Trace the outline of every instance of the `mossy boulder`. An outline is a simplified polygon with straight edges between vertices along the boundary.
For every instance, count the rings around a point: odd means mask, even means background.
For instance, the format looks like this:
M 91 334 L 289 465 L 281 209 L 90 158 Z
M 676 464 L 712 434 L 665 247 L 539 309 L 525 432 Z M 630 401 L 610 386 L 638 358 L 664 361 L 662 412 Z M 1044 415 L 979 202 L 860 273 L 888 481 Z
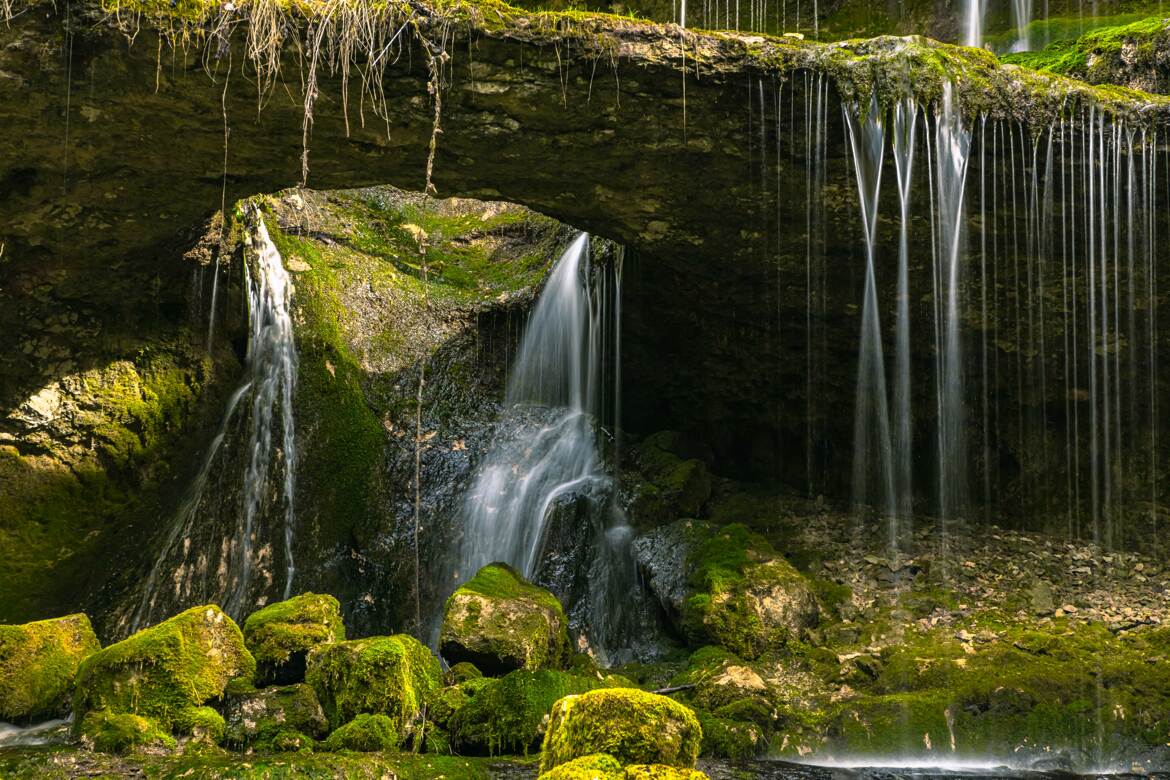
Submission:
M 553 707 L 542 749 L 541 770 L 546 771 L 583 755 L 606 753 L 625 763 L 667 764 L 672 766 L 693 767 L 700 750 L 702 731 L 697 718 L 691 709 L 667 697 L 635 689 L 616 688 L 597 690 L 561 699 Z
M 482 678 L 483 674 L 474 664 L 467 662 L 460 662 L 451 666 L 448 670 L 445 676 L 446 681 L 451 685 L 456 685 L 469 680 Z
M 177 747 L 174 738 L 163 728 L 152 719 L 129 713 L 116 713 L 107 710 L 88 712 L 77 724 L 76 730 L 82 744 L 99 752 L 122 754 L 141 747 L 155 747 L 171 749 Z
M 550 592 L 528 582 L 507 564 L 493 563 L 483 568 L 470 580 L 454 592 L 446 603 L 440 637 L 441 653 L 450 663 L 468 661 L 488 675 L 501 675 L 519 669 L 560 668 L 568 658 L 569 644 L 565 614 L 559 601 Z
M 609 755 L 599 753 L 582 756 L 555 767 L 539 776 L 538 780 L 623 780 L 624 773 L 620 764 L 616 759 Z
M 330 734 L 323 746 L 329 751 L 348 750 L 360 752 L 375 752 L 395 750 L 401 745 L 403 736 L 396 722 L 386 715 L 362 713 Z
M 714 643 L 749 660 L 779 648 L 800 637 L 819 620 L 819 607 L 813 587 L 795 568 L 775 552 L 767 541 L 740 524 L 733 524 L 722 528 L 695 544 L 688 556 L 688 585 L 690 593 L 685 603 L 683 629 L 689 640 L 697 644 Z
M 701 754 L 707 757 L 740 760 L 757 756 L 766 746 L 762 729 L 754 723 L 730 720 L 698 709 L 696 713 L 703 732 Z
M 233 747 L 271 747 L 273 742 L 280 734 L 291 731 L 313 738 L 322 738 L 328 732 L 328 723 L 313 688 L 306 683 L 289 685 L 239 693 L 229 692 L 224 701 L 224 713 L 227 723 L 226 742 Z
M 304 681 L 306 657 L 309 651 L 318 646 L 345 640 L 345 630 L 338 600 L 330 595 L 306 593 L 288 600 L 269 605 L 251 614 L 244 623 L 243 632 L 246 646 L 255 658 L 257 666 L 256 679 L 260 685 L 277 684 L 285 685 Z
M 624 767 L 623 780 L 709 780 L 708 775 L 698 770 L 680 768 L 668 765 L 654 764 L 635 764 Z
M 407 734 L 419 718 L 424 705 L 434 700 L 442 686 L 442 671 L 438 661 L 429 650 L 414 638 L 405 634 L 352 640 L 319 646 L 310 652 L 307 660 L 306 679 L 316 692 L 330 726 L 336 728 L 362 714 L 383 713 L 392 719 L 400 733 Z
M 600 679 L 551 670 L 517 670 L 501 678 L 484 680 L 477 685 L 465 684 L 459 688 L 466 699 L 450 717 L 449 725 L 455 746 L 463 751 L 493 754 L 508 753 L 527 753 L 538 746 L 545 733 L 546 720 L 556 702 L 566 696 L 583 693 L 607 685 Z
M 174 721 L 173 728 L 178 733 L 190 736 L 194 740 L 212 744 L 219 744 L 224 738 L 226 730 L 226 722 L 222 714 L 214 708 L 205 705 L 186 709 Z
M 17 625 L 0 625 L 0 720 L 23 724 L 65 715 L 69 710 L 71 692 L 76 671 L 82 661 L 101 648 L 86 614 L 75 614 L 69 616 Z
M 208 605 L 192 608 L 164 622 L 141 631 L 88 657 L 78 669 L 73 709 L 79 724 L 86 713 L 98 710 L 147 716 L 165 728 L 184 729 L 193 716 L 191 711 L 209 701 L 222 696 L 230 680 L 240 676 L 250 677 L 255 671 L 254 659 L 244 646 L 243 637 L 237 625 L 217 607 Z

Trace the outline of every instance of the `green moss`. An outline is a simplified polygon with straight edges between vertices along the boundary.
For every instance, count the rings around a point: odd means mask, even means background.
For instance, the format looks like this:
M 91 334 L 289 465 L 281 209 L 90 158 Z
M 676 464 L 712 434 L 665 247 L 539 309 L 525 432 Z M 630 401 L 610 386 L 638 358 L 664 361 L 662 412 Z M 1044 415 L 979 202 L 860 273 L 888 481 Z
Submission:
M 233 677 L 254 674 L 255 662 L 244 646 L 242 634 L 234 622 L 216 606 L 203 606 L 190 609 L 160 624 L 143 630 L 88 657 L 79 667 L 73 709 L 78 714 L 104 709 L 117 713 L 129 713 L 151 717 L 164 727 L 179 725 L 192 709 L 211 699 L 220 697 Z
M 580 756 L 596 753 L 608 753 L 624 763 L 658 763 L 692 768 L 699 753 L 703 733 L 694 712 L 687 707 L 666 697 L 633 689 L 599 689 L 562 699 L 554 705 L 542 748 L 541 769 L 545 771 Z
M 765 746 L 762 729 L 753 723 L 728 719 L 698 709 L 696 714 L 702 729 L 701 755 L 708 757 L 742 760 L 757 756 Z
M 621 765 L 613 756 L 598 753 L 580 757 L 557 766 L 539 776 L 538 780 L 623 780 L 624 774 Z
M 260 681 L 277 680 L 284 682 L 297 682 L 297 671 L 303 673 L 303 657 L 315 646 L 345 640 L 345 630 L 338 600 L 332 596 L 307 593 L 288 600 L 267 606 L 251 614 L 244 623 L 243 631 L 245 643 L 257 662 Z M 288 675 L 282 673 L 294 657 L 301 658 L 301 668 Z
M 293 729 L 286 728 L 277 732 L 262 746 L 269 751 L 279 753 L 288 753 L 311 752 L 316 744 L 312 737 Z
M 474 679 L 483 677 L 482 672 L 470 662 L 460 662 L 451 666 L 446 675 L 446 679 L 449 684 L 454 685 Z
M 347 641 L 317 647 L 309 654 L 306 679 L 316 692 L 330 725 L 335 728 L 363 713 L 382 713 L 391 717 L 400 733 L 409 734 L 424 705 L 435 699 L 442 685 L 442 672 L 438 661 L 426 647 L 410 636 L 396 635 Z
M 624 772 L 624 780 L 709 780 L 707 775 L 697 770 L 689 769 L 682 769 L 672 766 L 657 764 L 636 764 L 625 767 Z
M 700 540 L 688 557 L 690 595 L 684 605 L 684 627 L 692 643 L 713 642 L 747 659 L 775 650 L 798 638 L 801 631 L 815 622 L 817 613 L 816 601 L 808 581 L 786 561 L 778 556 L 766 539 L 741 524 L 731 524 Z
M 494 563 L 484 567 L 470 580 L 454 592 L 446 603 L 440 637 L 441 652 L 449 661 L 468 660 L 490 673 L 499 673 L 517 669 L 533 669 L 563 666 L 568 656 L 569 644 L 566 619 L 559 601 L 547 590 L 531 584 L 506 564 Z
M 395 750 L 402 744 L 403 736 L 394 720 L 382 714 L 360 714 L 333 732 L 324 743 L 324 747 L 329 751 L 348 750 L 363 752 L 374 752 Z
M 557 700 L 569 695 L 582 693 L 607 685 L 602 680 L 549 670 L 528 671 L 518 670 L 496 680 L 491 680 L 471 691 L 467 699 L 450 719 L 450 730 L 456 747 L 482 751 L 493 754 L 514 753 L 526 754 L 538 745 L 543 733 L 544 722 Z
M 281 687 L 274 687 L 225 695 L 224 710 L 228 724 L 226 739 L 229 745 L 238 749 L 249 747 L 260 749 L 272 748 L 282 732 L 292 731 L 312 737 L 323 736 L 328 730 L 328 724 L 312 686 L 302 683 Z
M 79 663 L 101 647 L 85 614 L 76 614 L 64 617 L 18 625 L 0 625 L 0 720 L 12 722 L 31 722 L 62 716 L 67 712 L 74 678 Z
M 1141 65 L 1153 70 L 1159 68 L 1155 57 L 1170 37 L 1170 26 L 1165 17 L 1137 18 L 1130 16 L 1100 20 L 1103 25 L 1078 36 L 1057 33 L 1048 35 L 1057 39 L 1041 50 L 1004 55 L 1002 61 L 1039 71 L 1077 77 L 1093 83 L 1108 83 L 1115 80 L 1129 68 Z M 1131 47 L 1125 62 L 1121 62 L 1121 52 L 1126 45 Z M 1052 20 L 1046 26 L 1059 24 L 1061 20 Z
M 180 713 L 173 721 L 173 728 L 179 733 L 189 735 L 197 739 L 217 744 L 224 740 L 226 725 L 224 717 L 216 710 L 208 706 L 192 707 Z
M 129 713 L 115 713 L 108 711 L 88 712 L 78 723 L 77 734 L 83 742 L 99 752 L 121 754 L 140 747 L 155 746 L 173 749 L 176 745 L 175 740 L 161 727 L 150 719 Z

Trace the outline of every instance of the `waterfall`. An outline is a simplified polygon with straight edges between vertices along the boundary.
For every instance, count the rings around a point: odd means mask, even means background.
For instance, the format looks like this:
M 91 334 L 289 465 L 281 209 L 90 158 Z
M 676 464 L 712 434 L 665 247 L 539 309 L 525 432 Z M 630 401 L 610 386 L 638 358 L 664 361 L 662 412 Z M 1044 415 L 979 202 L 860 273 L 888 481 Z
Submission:
M 249 324 L 245 375 L 228 400 L 221 421 L 167 533 L 156 560 L 142 586 L 140 600 L 129 624 L 134 631 L 176 607 L 213 600 L 221 602 L 228 613 L 240 618 L 252 605 L 254 568 L 258 560 L 272 559 L 270 527 L 278 522 L 283 530 L 281 546 L 285 571 L 283 595 L 289 597 L 294 579 L 296 437 L 293 409 L 297 362 L 290 307 L 293 284 L 261 217 L 251 235 L 255 272 L 244 262 Z
M 960 43 L 967 46 L 981 47 L 983 40 L 983 23 L 986 0 L 966 0 L 963 12 L 963 35 Z
M 909 245 L 910 208 L 918 106 L 912 97 L 905 97 L 895 105 L 893 145 L 900 208 L 898 273 L 896 297 L 895 350 L 896 365 L 895 384 L 895 438 L 897 513 L 891 516 L 890 542 L 895 552 L 901 533 L 900 522 L 909 516 L 912 508 L 912 454 L 913 448 L 910 349 L 910 324 Z
M 935 161 L 937 177 L 938 237 L 936 252 L 937 277 L 941 284 L 941 299 L 945 300 L 945 318 L 941 329 L 943 336 L 938 357 L 940 378 L 938 406 L 939 476 L 939 512 L 944 519 L 950 519 L 965 508 L 967 469 L 965 428 L 966 424 L 962 355 L 960 334 L 961 324 L 960 299 L 964 259 L 964 194 L 971 137 L 970 132 L 964 128 L 961 115 L 954 103 L 953 86 L 948 81 L 944 86 L 941 107 L 935 119 Z
M 887 517 L 894 517 L 898 504 L 895 485 L 884 353 L 882 344 L 875 264 L 879 200 L 885 141 L 884 116 L 874 97 L 863 116 L 859 106 L 846 107 L 844 111 L 856 177 L 862 221 L 865 252 L 865 278 L 855 405 L 853 478 L 854 501 L 858 504 L 879 504 Z M 869 484 L 876 479 L 878 483 L 876 492 Z
M 596 525 L 594 560 L 591 565 L 590 622 L 599 645 L 614 618 L 609 614 L 623 599 L 610 597 L 620 581 L 633 584 L 633 563 L 629 548 L 631 531 L 612 499 L 612 479 L 602 461 L 597 429 L 605 404 L 605 349 L 620 347 L 615 315 L 620 295 L 620 263 L 610 273 L 591 264 L 588 235 L 582 233 L 571 243 L 554 266 L 527 325 L 507 383 L 504 419 L 464 501 L 464 528 L 456 579 L 465 580 L 487 563 L 505 561 L 530 579 L 538 578 L 547 540 L 548 523 L 559 502 L 585 500 Z M 615 403 L 621 388 L 614 387 Z

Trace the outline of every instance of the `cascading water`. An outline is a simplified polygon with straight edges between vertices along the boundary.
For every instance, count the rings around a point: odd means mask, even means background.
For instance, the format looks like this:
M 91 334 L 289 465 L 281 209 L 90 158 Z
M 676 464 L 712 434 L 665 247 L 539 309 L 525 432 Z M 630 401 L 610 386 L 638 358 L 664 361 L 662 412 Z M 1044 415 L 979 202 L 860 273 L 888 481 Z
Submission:
M 251 236 L 255 273 L 245 261 L 245 283 L 249 309 L 249 335 L 245 378 L 229 398 L 219 427 L 179 509 L 143 587 L 137 609 L 130 620 L 133 631 L 176 607 L 216 600 L 231 614 L 239 617 L 252 606 L 257 595 L 255 573 L 258 563 L 264 571 L 263 591 L 271 591 L 274 531 L 283 531 L 279 542 L 285 576 L 282 592 L 288 598 L 294 579 L 296 437 L 293 406 L 297 369 L 297 359 L 291 314 L 292 282 L 261 217 Z
M 527 325 L 507 383 L 505 418 L 464 502 L 465 529 L 455 580 L 465 580 L 487 563 L 505 561 L 531 580 L 539 577 L 550 519 L 559 503 L 583 500 L 596 525 L 588 613 L 591 638 L 601 651 L 623 616 L 614 612 L 621 600 L 610 597 L 617 588 L 633 585 L 635 575 L 629 547 L 631 533 L 623 514 L 613 501 L 613 481 L 602 461 L 597 427 L 604 410 L 604 352 L 609 345 L 620 345 L 614 312 L 620 296 L 620 269 L 615 267 L 610 291 L 609 273 L 590 264 L 589 237 L 581 233 L 557 261 Z

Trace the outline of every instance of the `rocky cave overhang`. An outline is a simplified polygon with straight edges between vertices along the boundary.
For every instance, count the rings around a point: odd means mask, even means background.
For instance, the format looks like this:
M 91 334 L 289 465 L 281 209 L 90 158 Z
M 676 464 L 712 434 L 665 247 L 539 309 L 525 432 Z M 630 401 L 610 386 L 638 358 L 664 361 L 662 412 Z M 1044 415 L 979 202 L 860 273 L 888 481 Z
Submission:
M 1070 106 L 1089 103 L 1144 124 L 1163 125 L 1170 116 L 1170 99 L 1115 87 L 1095 87 L 1063 77 L 1002 64 L 988 52 L 913 38 L 887 38 L 831 44 L 736 33 L 700 32 L 599 14 L 526 12 L 495 2 L 420 4 L 134 1 L 118 5 L 17 3 L 0 31 L 0 107 L 5 139 L 0 155 L 0 239 L 7 247 L 0 273 L 11 278 L 33 263 L 99 268 L 113 257 L 148 256 L 172 244 L 224 202 L 301 183 L 303 151 L 308 156 L 307 186 L 329 188 L 384 183 L 418 189 L 424 184 L 435 109 L 428 57 L 439 72 L 441 104 L 433 180 L 439 194 L 510 199 L 657 256 L 683 253 L 708 259 L 735 256 L 752 243 L 762 212 L 769 211 L 747 182 L 752 149 L 747 120 L 752 80 L 796 83 L 798 73 L 825 74 L 843 100 L 889 99 L 912 91 L 923 106 L 936 101 L 945 80 L 954 80 L 966 114 L 1015 119 L 1041 128 Z

